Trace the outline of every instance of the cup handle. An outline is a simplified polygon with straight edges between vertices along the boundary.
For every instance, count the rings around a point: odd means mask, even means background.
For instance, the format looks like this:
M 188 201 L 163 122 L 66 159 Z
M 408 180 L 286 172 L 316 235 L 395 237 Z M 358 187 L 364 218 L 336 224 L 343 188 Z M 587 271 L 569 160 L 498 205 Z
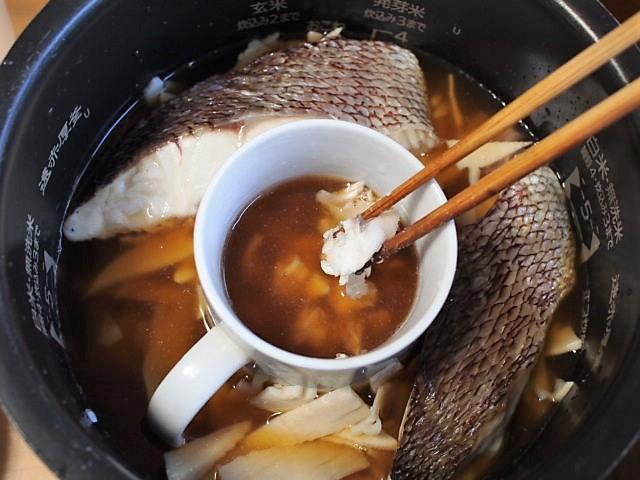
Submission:
M 183 433 L 188 425 L 204 405 L 223 384 L 239 369 L 250 361 L 246 353 L 235 344 L 220 327 L 213 327 L 183 356 L 162 381 L 153 394 L 148 406 L 147 419 L 154 432 L 167 442 L 177 447 L 184 443 Z

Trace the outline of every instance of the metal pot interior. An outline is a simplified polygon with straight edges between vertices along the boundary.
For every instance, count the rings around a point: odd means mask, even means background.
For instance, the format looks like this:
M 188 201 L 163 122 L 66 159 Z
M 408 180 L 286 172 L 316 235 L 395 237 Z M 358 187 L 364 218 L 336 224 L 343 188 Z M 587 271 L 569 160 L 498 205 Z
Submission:
M 61 0 L 52 2 L 27 30 L 0 68 L 0 140 L 2 188 L 0 250 L 4 258 L 0 271 L 2 312 L 0 385 L 5 406 L 33 446 L 61 477 L 136 478 L 153 473 L 132 471 L 123 455 L 86 413 L 86 404 L 66 355 L 57 293 L 60 286 L 58 263 L 64 247 L 60 227 L 77 184 L 112 125 L 132 106 L 151 77 L 164 74 L 216 50 L 240 51 L 250 39 L 274 32 L 298 32 L 344 25 L 346 35 L 384 39 L 433 54 L 460 68 L 508 102 L 616 24 L 597 2 L 559 2 L 547 0 L 524 2 L 487 1 L 454 6 L 447 0 L 397 2 L 360 0 L 351 2 L 294 0 L 262 2 L 146 2 Z M 554 163 L 574 213 L 582 281 L 578 288 L 584 349 L 572 377 L 580 386 L 561 404 L 536 442 L 520 457 L 497 472 L 500 478 L 604 477 L 639 431 L 640 407 L 633 397 L 640 386 L 640 361 L 631 355 L 640 344 L 636 326 L 640 307 L 640 258 L 636 253 L 640 224 L 636 210 L 640 181 L 640 114 L 633 114 Z M 526 120 L 527 125 L 539 138 L 562 125 L 640 73 L 640 52 L 636 49 L 621 56 Z M 90 165 L 107 172 L 113 165 Z M 205 74 L 194 70 L 194 78 Z

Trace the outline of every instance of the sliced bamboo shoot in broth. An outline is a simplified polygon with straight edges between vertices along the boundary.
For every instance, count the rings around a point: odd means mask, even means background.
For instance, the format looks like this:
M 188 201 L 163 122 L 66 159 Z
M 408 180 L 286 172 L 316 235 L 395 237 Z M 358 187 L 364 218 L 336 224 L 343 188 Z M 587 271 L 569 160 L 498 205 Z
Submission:
M 318 391 L 312 386 L 273 385 L 263 373 L 250 364 L 235 374 L 204 407 L 188 428 L 186 447 L 167 454 L 167 472 L 163 458 L 168 448 L 160 443 L 143 423 L 149 397 L 170 369 L 207 330 L 209 321 L 199 288 L 192 250 L 193 220 L 175 220 L 146 232 L 122 234 L 109 239 L 64 243 L 61 300 L 65 333 L 74 369 L 89 408 L 96 412 L 98 428 L 106 432 L 117 449 L 135 468 L 153 478 L 218 478 L 227 479 L 306 478 L 364 480 L 385 480 L 390 473 L 404 413 L 419 358 L 415 353 L 373 379 L 371 384 L 330 392 Z M 319 357 L 335 357 L 336 353 L 354 355 L 375 348 L 394 332 L 410 312 L 416 289 L 416 253 L 409 249 L 375 267 L 365 294 L 352 299 L 338 281 L 320 270 L 321 234 L 353 214 L 354 203 L 347 209 L 317 191 L 336 192 L 346 185 L 342 179 L 312 178 L 290 186 L 281 223 L 273 223 L 273 233 L 261 227 L 239 231 L 241 247 L 228 243 L 225 267 L 228 292 L 238 316 L 260 336 L 287 350 Z M 574 353 L 582 348 L 582 340 L 574 333 L 580 310 L 573 296 L 562 303 L 550 328 L 545 352 L 536 365 L 511 422 L 498 443 L 456 474 L 456 478 L 485 478 L 502 461 L 508 461 L 511 444 L 524 451 L 558 403 L 578 387 L 571 382 Z M 433 57 L 417 52 L 426 76 L 429 104 L 434 128 L 441 139 L 459 140 L 502 106 L 491 93 L 462 72 Z M 480 165 L 449 168 L 437 178 L 449 197 L 478 177 L 489 163 L 484 156 Z M 114 173 L 90 169 L 78 197 L 86 197 L 96 180 Z M 247 287 L 250 278 L 268 285 L 274 303 L 265 309 L 264 292 Z M 496 142 L 532 140 L 519 128 L 504 133 Z M 494 206 L 490 201 L 467 217 L 464 223 L 475 223 Z M 512 152 L 527 145 L 522 143 L 488 147 L 487 151 Z M 413 153 L 426 164 L 436 152 L 413 148 Z M 265 320 L 276 315 L 288 323 L 276 329 Z M 115 132 L 117 137 L 128 128 L 127 119 Z M 292 225 L 296 208 L 304 213 Z M 335 336 L 335 322 L 343 326 Z M 280 247 L 271 235 L 280 235 Z M 276 202 L 275 195 L 261 200 Z M 210 72 L 220 71 L 214 63 Z

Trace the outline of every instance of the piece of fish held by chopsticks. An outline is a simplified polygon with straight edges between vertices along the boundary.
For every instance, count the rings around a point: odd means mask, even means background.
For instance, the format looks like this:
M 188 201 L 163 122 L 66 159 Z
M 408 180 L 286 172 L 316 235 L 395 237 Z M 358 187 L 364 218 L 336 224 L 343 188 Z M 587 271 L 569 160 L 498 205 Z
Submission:
M 476 225 L 468 225 L 460 229 L 458 271 L 447 305 L 426 334 L 415 384 L 406 410 L 400 445 L 392 470 L 392 479 L 399 480 L 422 478 L 436 480 L 451 478 L 457 470 L 494 439 L 511 415 L 534 363 L 542 349 L 548 323 L 560 300 L 572 287 L 575 281 L 575 247 L 563 191 L 554 173 L 549 168 L 542 168 L 499 194 L 495 207 Z
M 307 43 L 285 50 L 265 54 L 243 68 L 205 80 L 163 105 L 130 132 L 118 149 L 116 163 L 129 161 L 128 166 L 108 184 L 98 189 L 93 197 L 73 211 L 64 224 L 64 234 L 68 239 L 76 241 L 108 237 L 121 232 L 147 230 L 166 219 L 193 216 L 206 188 L 221 164 L 246 141 L 275 126 L 304 118 L 331 118 L 349 121 L 373 128 L 389 136 L 408 148 L 430 148 L 438 141 L 431 122 L 427 103 L 424 76 L 417 59 L 410 51 L 391 43 L 333 38 L 315 44 Z

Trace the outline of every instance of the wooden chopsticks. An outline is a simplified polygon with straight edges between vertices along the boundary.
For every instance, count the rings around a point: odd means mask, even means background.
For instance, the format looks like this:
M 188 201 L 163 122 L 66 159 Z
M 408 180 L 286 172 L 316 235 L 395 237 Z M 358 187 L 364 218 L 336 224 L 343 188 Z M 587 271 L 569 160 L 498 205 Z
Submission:
M 431 179 L 444 168 L 454 164 L 505 130 L 528 116 L 537 109 L 581 80 L 615 56 L 640 40 L 640 11 L 594 44 L 587 48 L 532 87 L 498 112 L 461 140 L 428 163 L 425 168 L 383 197 L 363 213 L 363 217 L 366 221 L 386 210 L 410 193 Z
M 382 248 L 375 260 L 383 259 L 412 243 L 436 228 L 489 198 L 550 161 L 637 108 L 640 108 L 640 77 L 533 146 L 473 184 L 421 219 L 401 231 L 395 236 L 384 243 Z
M 491 173 L 415 223 L 407 227 L 385 243 L 376 258 L 380 260 L 407 246 L 434 229 L 477 205 L 579 143 L 638 107 L 640 103 L 640 82 L 636 80 L 588 111 Z M 454 164 L 576 83 L 636 42 L 640 41 L 640 11 L 594 44 L 586 49 L 528 90 L 450 148 L 429 162 L 426 167 L 382 198 L 362 214 L 366 221 L 386 210 L 447 167 Z

